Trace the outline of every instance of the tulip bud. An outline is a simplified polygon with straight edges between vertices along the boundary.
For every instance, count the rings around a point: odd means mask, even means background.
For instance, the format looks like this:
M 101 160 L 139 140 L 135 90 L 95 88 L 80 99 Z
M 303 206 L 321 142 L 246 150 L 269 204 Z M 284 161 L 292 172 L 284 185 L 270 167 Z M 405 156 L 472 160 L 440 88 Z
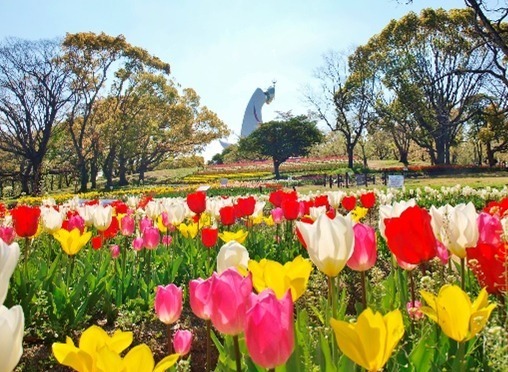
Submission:
M 185 330 L 179 330 L 174 333 L 173 339 L 173 347 L 174 351 L 182 356 L 184 356 L 188 354 L 191 348 L 192 340 L 193 336 L 191 331 Z

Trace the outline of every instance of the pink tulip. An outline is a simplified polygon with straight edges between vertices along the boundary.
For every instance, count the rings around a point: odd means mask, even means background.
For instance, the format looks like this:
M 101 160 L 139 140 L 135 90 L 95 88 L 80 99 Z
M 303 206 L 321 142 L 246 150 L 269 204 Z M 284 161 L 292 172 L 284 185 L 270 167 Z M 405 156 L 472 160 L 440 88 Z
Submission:
M 132 245 L 134 250 L 137 251 L 141 251 L 143 248 L 143 238 L 141 237 L 137 237 L 133 240 Z
M 134 233 L 135 225 L 135 221 L 132 215 L 125 215 L 121 220 L 120 226 L 121 234 L 124 236 L 130 236 Z
M 283 222 L 284 216 L 282 208 L 278 207 L 271 210 L 271 212 L 272 218 L 275 224 L 279 224 Z
M 189 291 L 190 305 L 192 310 L 195 315 L 201 319 L 205 320 L 209 320 L 211 316 L 211 290 L 212 282 L 215 276 L 213 276 L 205 280 L 200 278 L 190 281 L 189 286 Z
M 162 238 L 162 244 L 166 246 L 169 246 L 170 245 L 172 241 L 172 237 L 169 235 L 164 235 Z
M 191 348 L 192 340 L 193 336 L 191 331 L 185 330 L 177 330 L 173 337 L 173 347 L 174 351 L 182 356 L 184 356 L 188 354 Z
M 421 320 L 424 316 L 423 312 L 420 309 L 422 305 L 420 301 L 416 300 L 414 302 L 410 301 L 406 304 L 406 309 L 408 312 L 410 318 L 416 321 Z
M 182 311 L 182 289 L 173 284 L 168 284 L 170 285 L 164 286 L 158 285 L 155 298 L 155 310 L 156 314 L 160 321 L 168 325 L 172 324 L 176 322 L 180 316 Z
M 148 249 L 154 249 L 159 245 L 160 239 L 159 229 L 155 227 L 146 227 L 143 232 L 142 236 L 143 240 L 143 246 Z
M 496 217 L 492 216 L 489 214 L 482 212 L 479 216 L 477 220 L 478 224 L 479 234 L 478 244 L 488 244 L 497 246 L 501 241 L 501 236 L 503 233 L 503 229 L 500 220 Z
M 355 239 L 353 254 L 352 255 L 347 262 L 347 266 L 353 270 L 358 271 L 365 271 L 371 268 L 375 264 L 377 257 L 376 241 L 375 230 L 366 224 L 356 223 L 353 228 Z
M 294 349 L 294 333 L 293 310 L 293 303 L 291 293 L 288 289 L 286 294 L 281 300 L 277 300 L 277 298 L 273 291 L 268 289 L 262 292 L 258 295 L 251 294 L 251 305 L 247 313 L 245 331 L 245 338 L 247 349 L 253 361 L 261 367 L 271 369 L 286 363 Z
M 84 230 L 85 226 L 85 220 L 79 215 L 74 215 L 70 217 L 69 216 L 67 227 L 68 231 L 72 231 L 74 228 L 78 228 L 82 234 Z
M 0 229 L 0 239 L 4 241 L 7 245 L 10 245 L 14 240 L 16 236 L 14 228 L 9 226 L 1 226 Z
M 437 256 L 442 264 L 445 265 L 449 264 L 448 263 L 449 258 L 449 254 L 448 250 L 444 244 L 437 240 Z
M 118 245 L 115 244 L 110 246 L 110 252 L 113 259 L 117 259 L 120 254 L 120 249 Z
M 249 297 L 252 292 L 252 281 L 250 276 L 244 277 L 235 270 L 230 268 L 224 271 L 219 275 L 214 273 L 214 277 L 211 287 L 211 321 L 215 328 L 221 333 L 234 336 L 243 332 L 245 325 L 245 318 L 248 307 Z
M 143 217 L 140 221 L 140 231 L 143 233 L 145 230 L 146 229 L 150 227 L 153 227 L 153 221 L 147 217 Z

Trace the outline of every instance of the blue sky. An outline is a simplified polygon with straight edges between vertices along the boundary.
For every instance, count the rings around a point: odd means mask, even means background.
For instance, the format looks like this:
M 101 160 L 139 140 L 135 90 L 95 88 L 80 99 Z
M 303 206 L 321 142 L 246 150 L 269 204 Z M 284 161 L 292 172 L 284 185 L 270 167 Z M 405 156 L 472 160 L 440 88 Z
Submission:
M 464 8 L 464 0 L 414 0 L 412 5 L 401 4 L 395 0 L 316 0 L 312 1 L 294 0 L 187 0 L 45 0 L 2 0 L 0 4 L 0 39 L 13 36 L 31 40 L 64 36 L 66 32 L 104 32 L 110 35 L 123 34 L 129 43 L 143 48 L 170 64 L 173 78 L 184 87 L 193 87 L 201 97 L 201 103 L 215 112 L 235 133 L 239 133 L 245 108 L 256 87 L 267 89 L 273 79 L 277 80 L 275 101 L 263 107 L 263 121 L 274 119 L 277 111 L 291 111 L 295 114 L 305 114 L 308 109 L 302 99 L 303 86 L 313 83 L 313 71 L 321 65 L 323 54 L 330 50 L 343 51 L 365 43 L 372 36 L 381 31 L 390 20 L 399 18 L 410 11 L 418 12 L 425 7 Z M 207 160 L 221 150 L 220 143 L 214 142 L 203 154 Z

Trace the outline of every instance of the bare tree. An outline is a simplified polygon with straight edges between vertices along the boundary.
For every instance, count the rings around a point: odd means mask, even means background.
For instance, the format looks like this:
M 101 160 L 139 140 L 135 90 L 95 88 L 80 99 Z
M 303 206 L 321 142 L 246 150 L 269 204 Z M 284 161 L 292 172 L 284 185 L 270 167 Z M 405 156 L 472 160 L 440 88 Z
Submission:
M 27 194 L 37 195 L 40 191 L 42 172 L 42 163 L 48 148 L 48 144 L 54 125 L 62 119 L 66 106 L 73 94 L 66 88 L 69 74 L 62 64 L 60 44 L 58 40 L 51 40 L 29 41 L 11 38 L 6 40 L 0 47 L 0 149 L 23 159 L 20 163 L 21 191 Z

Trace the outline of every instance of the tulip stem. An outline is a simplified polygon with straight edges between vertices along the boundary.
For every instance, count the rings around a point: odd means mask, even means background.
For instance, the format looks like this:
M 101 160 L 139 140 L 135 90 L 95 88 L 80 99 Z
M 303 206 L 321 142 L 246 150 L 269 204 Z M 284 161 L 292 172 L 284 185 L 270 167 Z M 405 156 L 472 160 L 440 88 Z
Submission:
M 211 371 L 211 324 L 211 320 L 209 319 L 207 320 L 206 321 L 206 370 L 207 372 Z
M 172 350 L 172 337 L 171 326 L 169 323 L 167 326 L 167 341 L 168 355 L 171 355 L 173 351 Z
M 233 336 L 234 346 L 235 355 L 236 359 L 236 370 L 237 372 L 241 372 L 242 371 L 241 364 L 241 357 L 239 345 L 239 340 L 238 335 L 234 335 L 236 336 Z
M 365 271 L 361 271 L 361 283 L 362 295 L 362 299 L 363 309 L 365 310 L 367 307 L 367 303 L 366 284 L 366 276 Z
M 466 370 L 466 360 L 465 356 L 466 346 L 466 342 L 458 342 L 458 347 L 457 352 L 455 356 L 454 362 L 452 366 L 452 371 L 458 371 L 462 372 Z
M 461 286 L 462 290 L 465 290 L 465 258 L 461 258 L 460 260 L 461 264 Z

